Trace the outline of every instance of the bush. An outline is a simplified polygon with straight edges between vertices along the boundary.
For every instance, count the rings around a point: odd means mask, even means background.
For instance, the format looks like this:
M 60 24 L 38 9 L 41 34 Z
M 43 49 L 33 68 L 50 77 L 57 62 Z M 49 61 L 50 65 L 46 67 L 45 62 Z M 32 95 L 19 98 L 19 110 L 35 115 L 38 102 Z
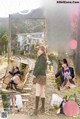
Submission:
M 60 107 L 56 104 L 54 106 L 55 111 L 56 110 Z
M 4 108 L 7 108 L 9 105 L 8 101 L 4 101 L 3 104 Z
M 6 108 L 10 105 L 9 104 L 8 99 L 6 94 L 2 94 L 3 105 L 5 109 Z

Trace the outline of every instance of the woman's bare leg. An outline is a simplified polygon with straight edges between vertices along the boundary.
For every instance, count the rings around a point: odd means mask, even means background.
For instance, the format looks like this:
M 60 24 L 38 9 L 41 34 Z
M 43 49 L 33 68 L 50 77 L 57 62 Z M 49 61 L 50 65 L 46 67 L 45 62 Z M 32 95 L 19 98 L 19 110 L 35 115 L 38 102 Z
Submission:
M 13 105 L 16 106 L 16 99 L 17 98 L 13 97 Z

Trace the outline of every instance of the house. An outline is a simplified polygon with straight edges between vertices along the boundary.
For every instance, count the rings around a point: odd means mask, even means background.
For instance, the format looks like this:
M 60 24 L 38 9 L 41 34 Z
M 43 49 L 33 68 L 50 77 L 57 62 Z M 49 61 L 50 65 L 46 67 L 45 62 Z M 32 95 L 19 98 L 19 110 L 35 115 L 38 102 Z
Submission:
M 25 51 L 29 51 L 30 53 L 30 50 L 33 45 L 38 45 L 36 44 L 42 45 L 44 42 L 44 32 L 38 32 L 34 33 L 21 33 L 17 34 L 17 49 L 21 51 L 24 50 Z

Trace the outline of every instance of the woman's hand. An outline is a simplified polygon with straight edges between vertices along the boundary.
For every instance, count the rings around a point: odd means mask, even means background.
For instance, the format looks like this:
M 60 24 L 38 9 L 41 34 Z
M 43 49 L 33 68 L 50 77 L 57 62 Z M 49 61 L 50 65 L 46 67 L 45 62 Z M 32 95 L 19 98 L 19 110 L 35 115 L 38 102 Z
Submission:
M 69 79 L 67 80 L 72 79 L 72 77 L 68 75 L 67 76 L 66 78 Z
M 53 76 L 54 79 L 56 79 L 55 74 Z

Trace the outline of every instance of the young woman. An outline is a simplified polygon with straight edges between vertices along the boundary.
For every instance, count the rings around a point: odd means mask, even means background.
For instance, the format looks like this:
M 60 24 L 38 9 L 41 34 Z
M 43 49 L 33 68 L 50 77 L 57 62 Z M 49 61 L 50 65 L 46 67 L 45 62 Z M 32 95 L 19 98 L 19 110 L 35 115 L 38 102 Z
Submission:
M 45 111 L 45 91 L 46 77 L 47 62 L 45 47 L 41 46 L 38 48 L 37 56 L 38 54 L 37 62 L 36 60 L 35 67 L 33 73 L 33 77 L 36 78 L 36 92 L 35 107 L 34 114 L 37 114 L 38 112 L 38 110 L 39 100 L 41 96 L 42 106 L 40 110 L 42 113 Z
M 29 65 L 27 64 L 22 64 L 21 68 L 22 67 L 21 73 L 20 71 L 20 74 L 17 74 L 13 76 L 10 80 L 9 85 L 10 83 L 10 88 L 13 89 L 17 89 L 17 85 L 21 82 L 22 83 L 21 81 L 25 79 L 26 74 L 29 68 Z
M 75 84 L 73 80 L 74 76 L 74 69 L 73 68 L 68 66 L 68 63 L 66 59 L 63 59 L 62 62 L 62 67 L 55 75 L 56 79 L 59 75 L 60 76 L 62 83 L 63 88 L 65 86 L 67 88 L 71 87 L 70 86 L 70 82 L 71 83 Z

